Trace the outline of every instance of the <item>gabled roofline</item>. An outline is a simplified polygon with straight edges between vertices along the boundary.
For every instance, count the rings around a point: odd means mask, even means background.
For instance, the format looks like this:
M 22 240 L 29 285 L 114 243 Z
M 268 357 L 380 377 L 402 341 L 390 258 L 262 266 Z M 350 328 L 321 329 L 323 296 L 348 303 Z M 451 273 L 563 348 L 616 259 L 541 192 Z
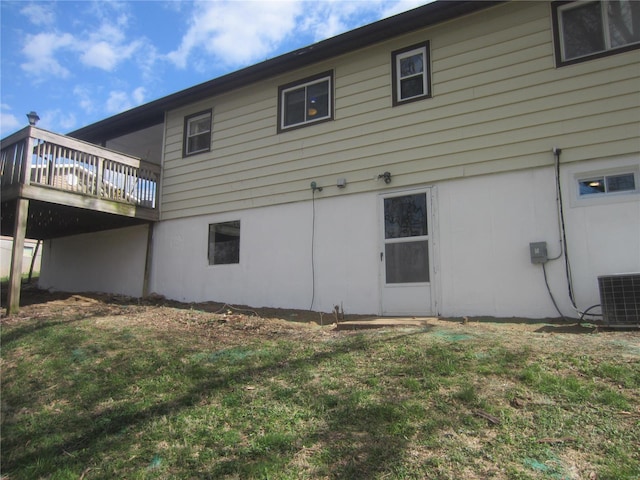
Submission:
M 230 73 L 142 105 L 71 132 L 69 136 L 96 143 L 148 127 L 162 123 L 166 111 L 197 101 L 204 97 L 214 96 L 291 70 L 296 69 L 384 41 L 411 31 L 445 22 L 504 2 L 498 1 L 467 0 L 463 1 L 440 0 L 364 26 L 316 43 Z

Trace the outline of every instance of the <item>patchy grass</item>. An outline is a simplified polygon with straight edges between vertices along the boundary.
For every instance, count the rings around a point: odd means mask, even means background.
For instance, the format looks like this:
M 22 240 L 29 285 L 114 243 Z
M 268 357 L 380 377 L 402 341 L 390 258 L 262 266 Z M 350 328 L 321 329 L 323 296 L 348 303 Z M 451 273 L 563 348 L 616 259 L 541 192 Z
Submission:
M 2 479 L 183 479 L 187 478 L 248 479 L 633 479 L 640 478 L 640 373 L 638 332 L 569 333 L 557 334 L 526 324 L 473 323 L 468 325 L 434 320 L 427 328 L 335 332 L 328 327 L 208 312 L 197 309 L 111 304 L 79 297 L 57 310 L 55 302 L 2 321 Z

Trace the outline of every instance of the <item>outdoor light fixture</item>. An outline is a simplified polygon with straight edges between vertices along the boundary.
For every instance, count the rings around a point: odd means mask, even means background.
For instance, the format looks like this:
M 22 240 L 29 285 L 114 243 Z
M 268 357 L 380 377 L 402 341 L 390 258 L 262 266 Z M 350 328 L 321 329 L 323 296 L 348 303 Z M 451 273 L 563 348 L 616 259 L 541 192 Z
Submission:
M 34 126 L 35 126 L 40 119 L 40 118 L 36 112 L 34 111 L 32 111 L 25 115 L 28 117 L 29 125 Z
M 391 182 L 391 173 L 387 171 L 382 174 L 378 175 L 378 179 L 384 179 L 384 181 L 387 185 L 388 184 Z

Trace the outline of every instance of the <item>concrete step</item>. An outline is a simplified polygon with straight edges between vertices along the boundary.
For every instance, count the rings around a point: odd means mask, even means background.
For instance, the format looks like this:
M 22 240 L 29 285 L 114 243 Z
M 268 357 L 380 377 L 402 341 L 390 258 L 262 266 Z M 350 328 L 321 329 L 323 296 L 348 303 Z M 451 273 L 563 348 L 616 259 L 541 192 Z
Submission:
M 428 325 L 428 321 L 434 317 L 373 317 L 369 319 L 362 319 L 346 321 L 342 321 L 336 324 L 336 330 L 348 330 L 369 329 L 393 327 L 423 327 Z

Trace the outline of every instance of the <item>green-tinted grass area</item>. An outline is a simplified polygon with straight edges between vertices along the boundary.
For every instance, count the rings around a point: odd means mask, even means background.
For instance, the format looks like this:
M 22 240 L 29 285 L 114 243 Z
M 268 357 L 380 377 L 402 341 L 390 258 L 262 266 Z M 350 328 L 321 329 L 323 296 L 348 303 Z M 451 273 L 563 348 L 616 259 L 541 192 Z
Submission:
M 441 328 L 370 331 L 319 336 L 237 333 L 239 329 L 210 323 L 191 329 L 171 329 L 171 324 L 127 323 L 126 319 L 97 316 L 77 319 L 25 319 L 2 326 L 2 474 L 11 479 L 225 479 L 476 479 L 640 479 L 640 368 L 637 357 L 609 355 L 604 358 L 597 348 L 572 349 L 529 347 L 520 342 L 511 345 L 502 334 L 460 334 Z

